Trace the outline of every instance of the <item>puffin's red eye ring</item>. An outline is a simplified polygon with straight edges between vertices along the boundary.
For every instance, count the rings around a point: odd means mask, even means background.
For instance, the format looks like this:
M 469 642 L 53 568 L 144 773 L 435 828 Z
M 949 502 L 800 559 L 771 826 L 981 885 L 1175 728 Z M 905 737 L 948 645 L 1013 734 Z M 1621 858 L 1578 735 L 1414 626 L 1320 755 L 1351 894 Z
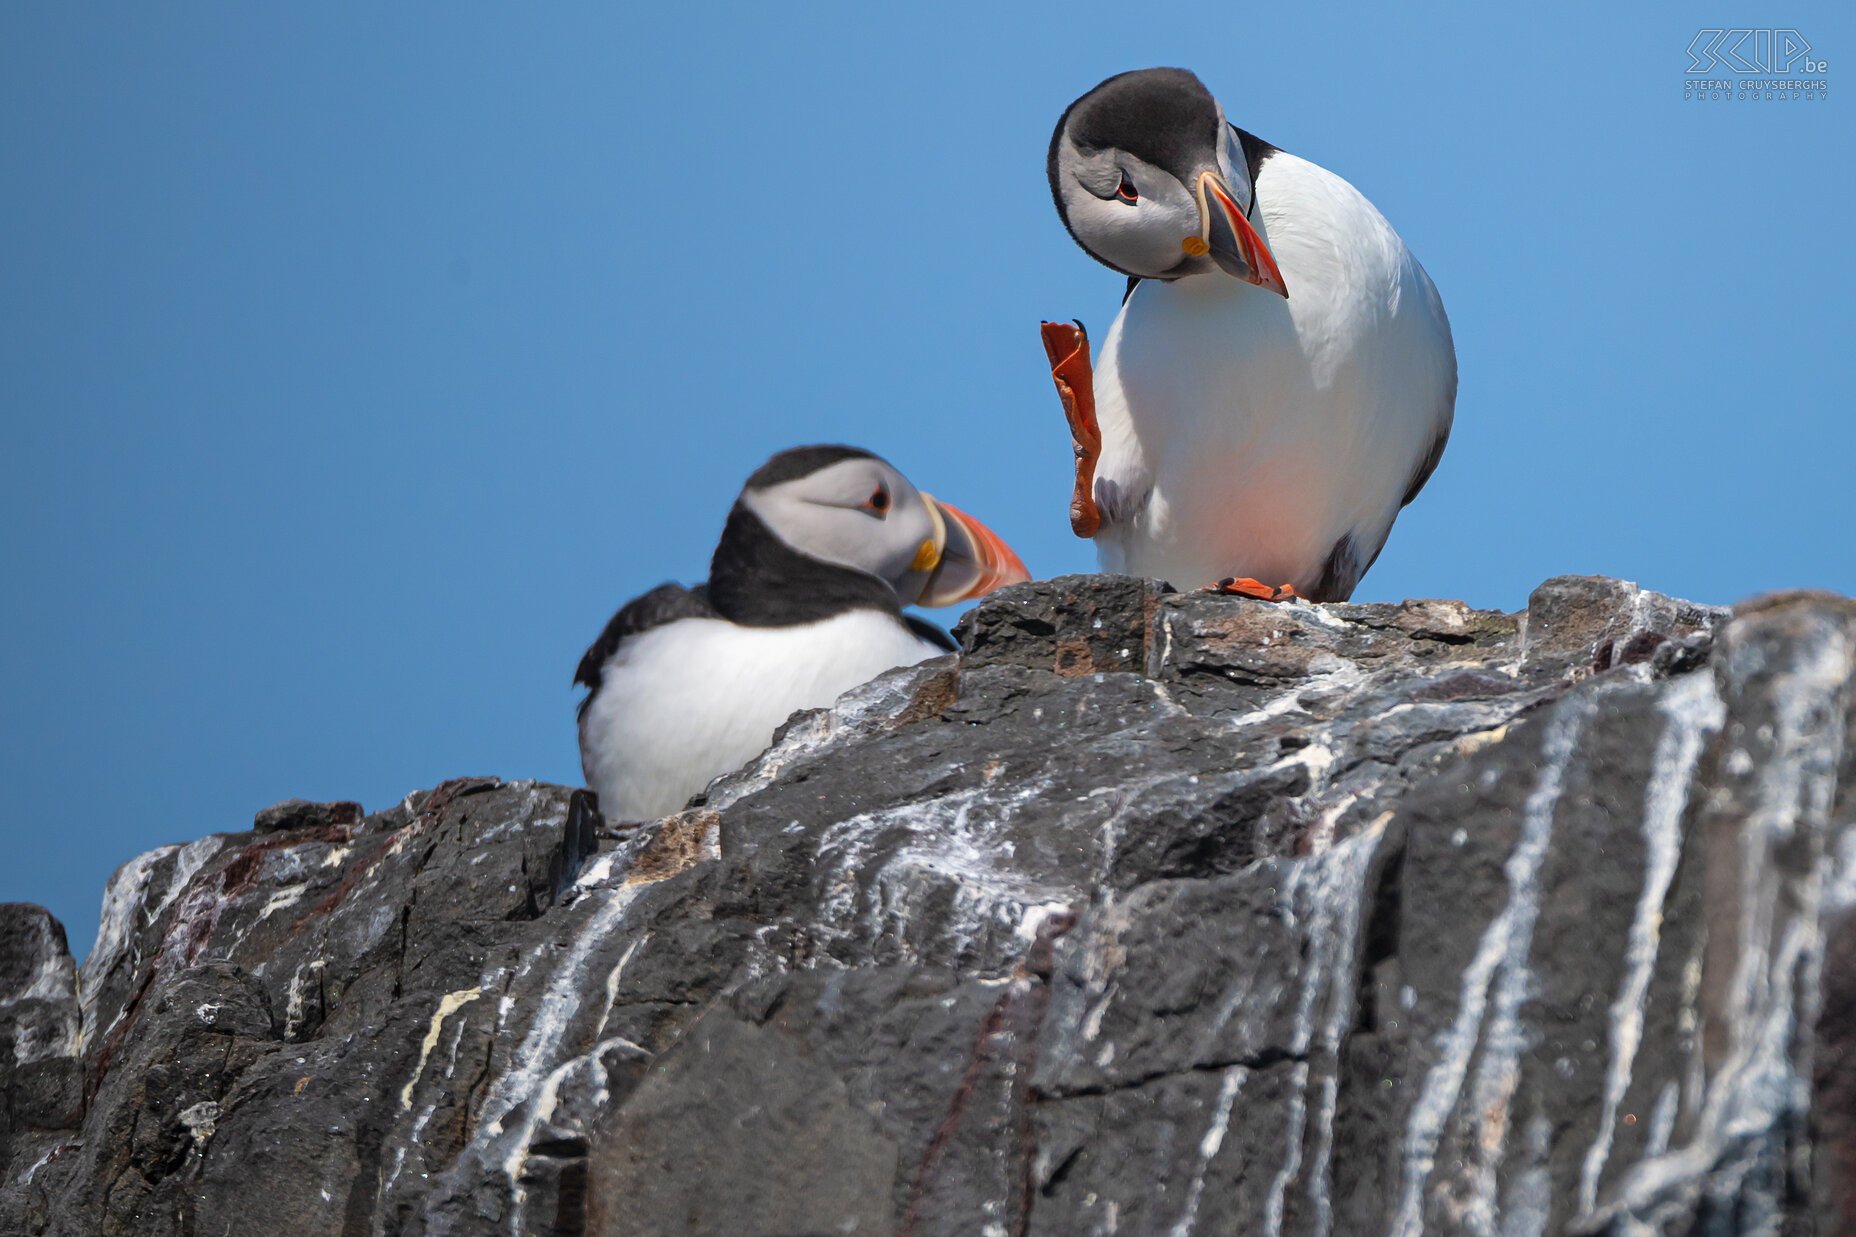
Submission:
M 1139 195 L 1132 181 L 1124 171 L 1116 192 L 1116 197 L 1121 200 L 1130 204 L 1137 203 Z
M 886 490 L 879 486 L 866 501 L 864 506 L 880 515 L 885 514 L 890 507 L 890 496 Z

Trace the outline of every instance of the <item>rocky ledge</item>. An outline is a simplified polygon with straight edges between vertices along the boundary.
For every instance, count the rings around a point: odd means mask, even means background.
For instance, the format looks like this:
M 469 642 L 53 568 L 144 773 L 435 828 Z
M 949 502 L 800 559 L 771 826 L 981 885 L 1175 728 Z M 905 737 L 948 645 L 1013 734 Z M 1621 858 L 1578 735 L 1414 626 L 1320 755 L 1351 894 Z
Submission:
M 369 816 L 352 804 L 279 804 L 253 828 L 140 855 L 111 879 L 96 949 L 76 969 L 56 923 L 34 906 L 0 912 L 0 1229 L 9 1234 L 962 1234 L 1856 1234 L 1856 744 L 1849 743 L 1856 605 L 1824 594 L 1769 597 L 1726 612 L 1591 577 L 1548 580 L 1516 616 L 1441 601 L 1315 606 L 1176 594 L 1134 579 L 1078 576 L 997 593 L 961 623 L 962 654 L 894 673 L 788 724 L 770 750 L 680 814 L 650 823 L 601 822 L 582 792 L 535 783 L 460 778 Z

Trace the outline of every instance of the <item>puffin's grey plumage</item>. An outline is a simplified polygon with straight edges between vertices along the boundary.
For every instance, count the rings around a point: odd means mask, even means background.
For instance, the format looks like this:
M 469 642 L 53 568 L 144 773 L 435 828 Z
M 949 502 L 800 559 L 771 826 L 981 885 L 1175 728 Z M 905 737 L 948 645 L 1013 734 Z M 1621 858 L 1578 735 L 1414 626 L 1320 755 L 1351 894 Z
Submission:
M 892 466 L 863 449 L 812 445 L 778 453 L 750 477 L 729 513 L 705 583 L 691 588 L 667 583 L 631 600 L 616 613 L 579 663 L 574 680 L 590 689 L 578 708 L 583 774 L 610 820 L 651 819 L 677 809 L 716 776 L 731 771 L 766 747 L 778 725 L 798 709 L 821 707 L 885 670 L 953 650 L 946 632 L 902 612 L 904 604 L 947 605 L 1029 577 L 1015 555 L 980 522 L 918 490 Z
M 1401 506 L 1413 499 L 1440 458 L 1453 418 L 1457 371 L 1448 320 L 1429 277 L 1382 215 L 1346 180 L 1233 127 L 1201 81 L 1184 69 L 1151 69 L 1111 77 L 1070 105 L 1053 134 L 1047 169 L 1059 213 L 1082 249 L 1131 278 L 1122 309 L 1101 345 L 1092 383 L 1101 444 L 1092 489 L 1079 479 L 1101 520 L 1093 532 L 1104 568 L 1162 577 L 1184 587 L 1234 575 L 1290 586 L 1313 600 L 1345 600 L 1376 557 Z

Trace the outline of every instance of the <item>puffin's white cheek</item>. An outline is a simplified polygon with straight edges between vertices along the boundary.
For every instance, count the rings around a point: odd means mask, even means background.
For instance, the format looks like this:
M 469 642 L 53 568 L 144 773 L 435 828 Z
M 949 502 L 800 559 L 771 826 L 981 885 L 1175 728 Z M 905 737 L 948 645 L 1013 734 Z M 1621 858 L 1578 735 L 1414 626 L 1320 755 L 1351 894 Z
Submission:
M 800 538 L 787 537 L 788 544 L 803 553 L 820 560 L 878 573 L 888 555 L 881 522 L 857 510 L 840 508 L 816 509 Z
M 1142 199 L 1138 207 L 1117 202 L 1090 202 L 1080 214 L 1091 249 L 1122 269 L 1143 275 L 1156 275 L 1180 265 L 1180 242 L 1200 230 L 1196 212 L 1181 212 L 1174 203 L 1156 199 Z
M 1100 225 L 1105 239 L 1102 249 L 1117 265 L 1136 273 L 1153 274 L 1169 270 L 1179 263 L 1182 257 L 1180 241 L 1195 230 L 1183 225 L 1163 202 L 1145 202 L 1135 207 L 1113 205 Z

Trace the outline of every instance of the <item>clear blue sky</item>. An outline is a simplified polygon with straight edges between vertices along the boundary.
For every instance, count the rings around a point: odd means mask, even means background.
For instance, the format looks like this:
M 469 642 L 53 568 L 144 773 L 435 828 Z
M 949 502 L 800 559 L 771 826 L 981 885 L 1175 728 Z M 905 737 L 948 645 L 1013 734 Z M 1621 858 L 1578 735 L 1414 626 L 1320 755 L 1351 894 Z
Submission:
M 1179 4 L 895 6 L 8 4 L 0 18 L 0 897 L 47 903 L 86 950 L 109 869 L 150 846 L 248 826 L 253 810 L 289 795 L 388 805 L 407 791 L 464 773 L 578 782 L 569 676 L 580 653 L 618 603 L 665 578 L 699 579 L 730 495 L 764 455 L 797 442 L 845 439 L 881 451 L 923 486 L 990 521 L 1040 576 L 1090 569 L 1093 552 L 1067 532 L 1068 443 L 1036 337 L 1039 317 L 1111 321 L 1122 281 L 1072 246 L 1047 198 L 1043 151 L 1062 106 L 1110 72 L 1158 63 L 1194 67 L 1241 125 L 1352 180 L 1388 214 L 1435 278 L 1454 324 L 1462 381 L 1450 451 L 1357 596 L 1449 596 L 1512 610 L 1544 576 L 1599 571 L 1714 603 L 1785 585 L 1856 591 L 1852 522 L 1852 126 L 1847 101 L 1684 102 L 1693 5 L 1533 10 Z M 1856 47 L 1848 6 L 1746 2 L 1710 20 L 1799 29 L 1840 87 Z

